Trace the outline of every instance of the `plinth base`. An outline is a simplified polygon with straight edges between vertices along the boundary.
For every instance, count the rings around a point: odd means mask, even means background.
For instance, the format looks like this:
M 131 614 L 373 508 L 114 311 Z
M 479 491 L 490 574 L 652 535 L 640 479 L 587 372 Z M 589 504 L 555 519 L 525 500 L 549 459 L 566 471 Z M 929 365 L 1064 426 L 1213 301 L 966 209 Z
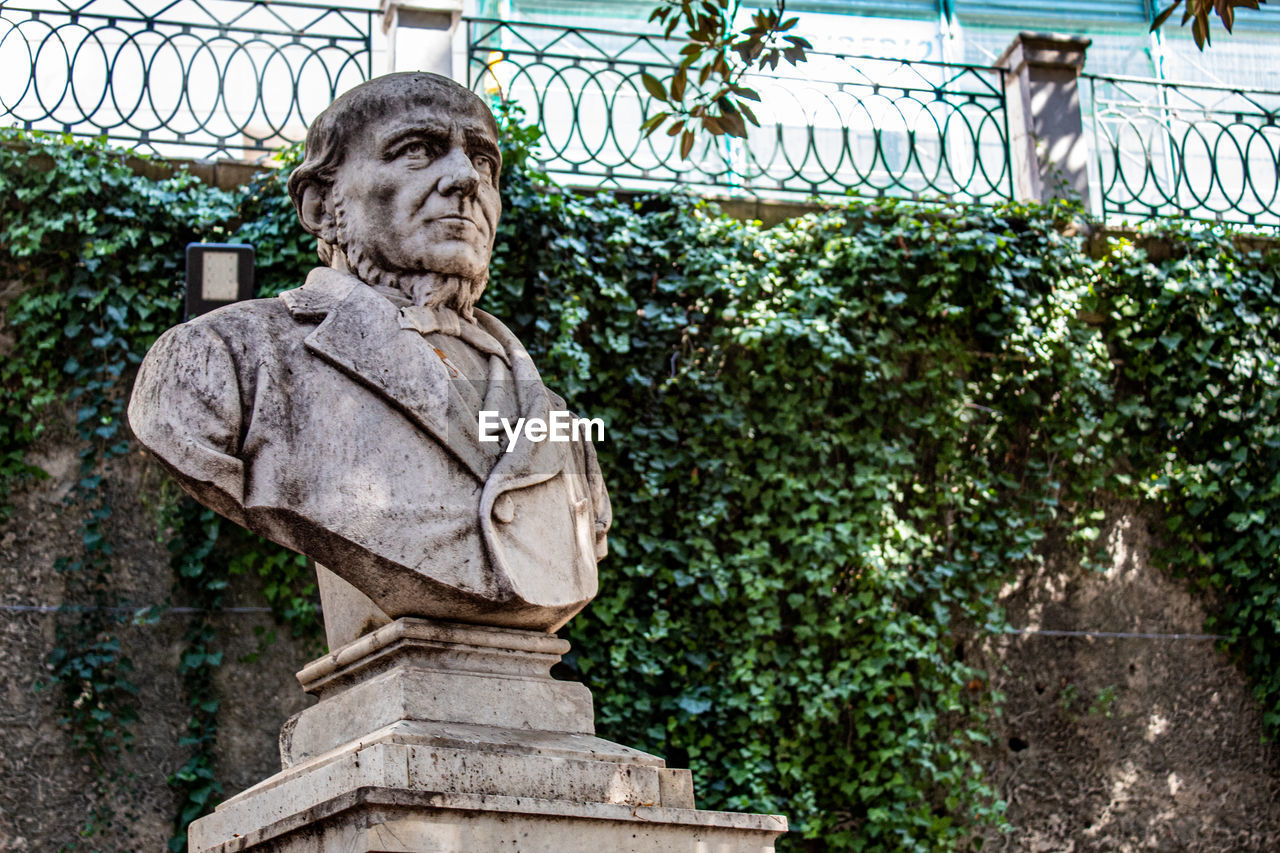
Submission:
M 221 845 L 195 849 L 225 853 L 246 850 L 277 853 L 477 853 L 484 851 L 518 851 L 522 853 L 738 853 L 772 853 L 774 838 L 786 829 L 782 818 L 654 807 L 572 803 L 510 797 L 435 793 L 402 789 L 360 788 Z
M 283 771 L 231 799 L 190 826 L 189 846 L 193 853 L 331 853 L 475 853 L 479 850 L 578 853 L 685 851 L 700 853 L 766 853 L 786 827 L 785 817 L 697 811 L 689 771 L 666 768 L 662 759 L 595 737 L 590 695 L 582 685 L 550 679 L 549 669 L 569 647 L 553 635 L 401 618 L 309 665 L 298 675 L 305 689 L 321 700 L 288 722 L 281 733 Z

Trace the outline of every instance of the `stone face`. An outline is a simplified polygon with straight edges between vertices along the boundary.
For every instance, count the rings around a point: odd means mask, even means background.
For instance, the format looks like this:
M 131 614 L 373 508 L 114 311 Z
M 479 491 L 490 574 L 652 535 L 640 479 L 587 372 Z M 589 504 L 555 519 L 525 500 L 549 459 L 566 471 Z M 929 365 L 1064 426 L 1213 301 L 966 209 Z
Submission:
M 241 851 L 415 851 L 546 851 L 596 853 L 600 851 L 767 851 L 786 826 L 784 817 L 696 811 L 690 772 L 666 767 L 662 759 L 594 736 L 590 694 L 583 685 L 551 679 L 550 669 L 569 648 L 566 642 L 540 632 L 404 619 L 385 625 L 307 666 L 297 677 L 321 701 L 292 718 L 280 735 L 283 771 L 225 802 L 190 827 L 190 848 L 197 853 Z
M 301 286 L 274 299 L 252 300 L 225 307 L 168 330 L 147 354 L 128 410 L 132 430 L 193 496 L 232 520 L 317 560 L 361 595 L 320 577 L 325 596 L 331 642 L 349 639 L 389 618 L 413 616 L 541 630 L 559 628 L 594 596 L 611 513 L 594 451 L 586 435 L 559 441 L 480 441 L 479 412 L 490 411 L 514 424 L 519 418 L 548 420 L 565 403 L 546 388 L 524 347 L 500 321 L 473 306 L 484 289 L 500 206 L 497 183 L 501 165 L 492 115 L 478 98 L 453 82 L 429 74 L 398 74 L 372 80 L 341 97 L 311 126 L 305 160 L 290 178 L 290 191 L 304 226 L 320 240 L 321 266 Z

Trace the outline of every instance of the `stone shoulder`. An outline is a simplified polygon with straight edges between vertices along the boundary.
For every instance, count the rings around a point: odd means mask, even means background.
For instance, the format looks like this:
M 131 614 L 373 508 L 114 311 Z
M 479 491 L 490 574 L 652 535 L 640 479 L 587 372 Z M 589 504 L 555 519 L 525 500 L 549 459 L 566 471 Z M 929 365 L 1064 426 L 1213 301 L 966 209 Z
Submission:
M 181 325 L 208 330 L 224 338 L 278 331 L 284 328 L 309 326 L 314 327 L 315 323 L 300 323 L 293 317 L 285 303 L 277 296 L 243 301 L 227 305 L 188 321 Z
M 260 362 L 265 357 L 276 360 L 290 350 L 302 345 L 302 340 L 316 326 L 316 322 L 298 321 L 281 299 L 274 297 L 238 302 L 197 317 L 166 332 L 166 336 L 176 337 L 183 345 L 200 346 L 203 338 L 205 347 L 212 344 L 211 338 L 219 340 L 239 367 L 248 367 L 250 362 Z

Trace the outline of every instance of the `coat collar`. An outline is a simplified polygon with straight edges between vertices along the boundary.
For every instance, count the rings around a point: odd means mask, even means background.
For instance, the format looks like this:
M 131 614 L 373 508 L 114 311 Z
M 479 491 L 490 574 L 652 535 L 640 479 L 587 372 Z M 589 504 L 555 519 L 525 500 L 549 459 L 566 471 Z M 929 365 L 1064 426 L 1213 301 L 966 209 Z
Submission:
M 313 269 L 303 286 L 279 295 L 296 320 L 320 323 L 303 341 L 307 349 L 387 399 L 416 424 L 431 434 L 485 485 L 487 495 L 548 480 L 564 469 L 568 457 L 565 443 L 518 441 L 513 452 L 500 454 L 495 461 L 478 442 L 478 427 L 452 387 L 444 366 L 418 331 L 402 328 L 397 306 L 349 274 L 326 268 Z M 484 312 L 476 310 L 477 325 L 489 340 L 496 341 L 513 377 L 519 417 L 549 419 L 550 405 L 548 394 L 527 351 L 501 322 Z

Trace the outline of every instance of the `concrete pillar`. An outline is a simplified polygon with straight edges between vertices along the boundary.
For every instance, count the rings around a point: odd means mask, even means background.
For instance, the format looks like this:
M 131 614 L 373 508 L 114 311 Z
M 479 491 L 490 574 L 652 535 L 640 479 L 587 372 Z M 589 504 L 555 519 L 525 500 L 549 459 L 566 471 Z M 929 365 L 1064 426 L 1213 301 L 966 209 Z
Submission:
M 464 29 L 460 22 L 463 12 L 463 0 L 382 0 L 383 29 L 388 39 L 388 71 L 428 71 L 447 76 L 466 85 L 465 45 L 459 46 L 459 37 Z
M 1078 80 L 1091 40 L 1083 37 L 1027 33 L 1017 35 L 995 64 L 1010 69 L 1006 79 L 1010 146 L 1014 194 L 1018 201 L 1043 201 L 1077 195 L 1088 205 L 1090 197 L 1089 180 L 1089 146 L 1084 136 Z

